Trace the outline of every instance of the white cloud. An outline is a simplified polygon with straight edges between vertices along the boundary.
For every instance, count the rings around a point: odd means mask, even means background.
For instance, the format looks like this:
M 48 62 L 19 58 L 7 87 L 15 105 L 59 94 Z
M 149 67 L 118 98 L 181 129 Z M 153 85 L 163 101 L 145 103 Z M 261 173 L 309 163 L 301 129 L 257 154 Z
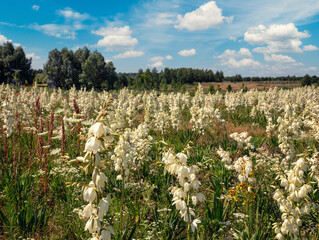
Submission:
M 248 58 L 252 58 L 252 55 L 249 49 L 245 48 L 241 48 L 240 50 L 236 52 L 235 50 L 231 50 L 229 49 L 225 50 L 225 52 L 215 58 L 227 59 L 225 58 L 241 58 L 245 57 Z
M 83 44 L 85 45 L 77 45 L 72 48 L 71 49 L 71 50 L 76 51 L 81 48 L 90 46 L 87 44 Z
M 59 15 L 61 15 L 65 18 L 68 19 L 79 20 L 83 21 L 90 18 L 90 15 L 86 13 L 81 14 L 81 13 L 75 11 L 68 7 L 62 10 L 58 10 L 55 12 Z
M 154 62 L 160 62 L 164 60 L 164 58 L 160 56 L 157 56 L 150 58 L 149 61 Z
M 257 61 L 254 61 L 254 60 L 250 58 L 246 58 L 239 60 L 237 60 L 233 58 L 229 58 L 228 60 L 220 62 L 222 63 L 220 64 L 228 67 L 231 68 L 252 67 L 255 67 L 260 65 L 261 64 Z
M 309 67 L 308 70 L 311 71 L 317 71 L 319 69 L 317 67 L 313 66 L 311 67 Z
M 204 4 L 202 5 L 197 9 L 191 12 L 186 13 L 184 16 L 180 15 L 176 16 L 178 17 L 178 24 L 174 25 L 177 29 L 181 30 L 182 29 L 186 29 L 190 31 L 201 30 L 205 30 L 211 28 L 217 28 L 217 27 L 225 22 L 230 23 L 233 21 L 233 17 L 228 17 L 222 16 L 222 10 L 217 6 L 215 1 L 211 1 Z
M 305 45 L 303 48 L 304 51 L 314 51 L 319 50 L 319 48 L 313 45 Z
M 113 56 L 114 59 L 119 59 L 132 58 L 139 57 L 145 54 L 143 53 L 145 52 L 139 51 L 126 51 L 126 52 Z
M 0 43 L 1 45 L 7 42 L 11 42 L 13 41 L 6 38 L 8 37 L 4 37 L 6 36 L 0 34 Z
M 279 54 L 273 54 L 269 55 L 265 54 L 264 57 L 265 61 L 269 62 L 273 62 L 288 63 L 296 63 L 296 61 L 292 58 L 288 56 Z
M 230 39 L 228 40 L 231 40 L 235 42 L 236 42 L 237 38 L 232 36 L 228 38 Z
M 164 66 L 162 61 L 157 61 L 159 62 L 156 62 L 150 65 L 152 67 L 156 68 L 160 68 Z
M 122 27 L 103 27 L 97 30 L 91 32 L 97 35 L 103 36 L 103 39 L 99 40 L 97 44 L 97 46 L 102 47 L 106 47 L 108 51 L 109 50 L 116 50 L 131 49 L 136 45 L 138 44 L 138 40 L 136 38 L 132 38 L 131 33 L 132 35 L 132 31 L 131 31 L 129 26 L 126 26 Z
M 12 43 L 12 40 L 9 39 L 3 35 L 2 36 L 0 32 L 0 45 L 1 45 L 7 42 L 11 42 Z M 13 43 L 13 44 L 15 47 L 19 47 L 22 45 L 19 43 Z
M 36 23 L 34 24 L 29 25 L 30 28 L 44 33 L 45 34 L 59 38 L 66 39 L 75 39 L 76 33 L 74 28 L 73 27 L 73 26 L 66 25 L 50 24 L 48 24 L 40 25 Z
M 260 64 L 259 62 L 252 59 L 253 57 L 249 49 L 245 48 L 240 48 L 240 50 L 239 51 L 227 49 L 220 55 L 214 58 L 222 59 L 221 60 L 219 64 L 228 68 L 244 68 L 242 67 L 248 68 L 246 67 L 254 68 L 261 65 Z
M 176 22 L 176 18 L 177 14 L 168 12 L 159 12 L 161 13 L 156 13 L 150 16 L 148 16 L 148 23 L 150 26 L 159 25 L 175 24 Z
M 268 29 L 264 25 L 260 25 L 256 27 L 252 27 L 247 30 L 244 35 L 244 40 L 251 44 L 258 45 L 262 45 L 266 44 L 266 47 L 258 47 L 252 50 L 261 53 L 266 53 L 271 54 L 269 53 L 288 52 L 302 52 L 300 47 L 303 43 L 299 39 L 311 37 L 306 31 L 300 33 L 293 23 L 288 24 L 276 24 L 270 25 Z
M 40 7 L 37 5 L 33 5 L 32 8 L 33 10 L 38 11 Z
M 196 50 L 194 49 L 191 49 L 187 50 L 182 50 L 178 52 L 178 54 L 185 57 L 190 56 L 192 56 L 196 54 Z
M 42 57 L 38 56 L 37 56 L 33 53 L 29 53 L 31 54 L 26 54 L 27 59 L 28 58 L 32 58 L 32 60 L 38 60 Z
M 164 58 L 167 60 L 172 60 L 174 58 L 170 55 L 168 55 Z

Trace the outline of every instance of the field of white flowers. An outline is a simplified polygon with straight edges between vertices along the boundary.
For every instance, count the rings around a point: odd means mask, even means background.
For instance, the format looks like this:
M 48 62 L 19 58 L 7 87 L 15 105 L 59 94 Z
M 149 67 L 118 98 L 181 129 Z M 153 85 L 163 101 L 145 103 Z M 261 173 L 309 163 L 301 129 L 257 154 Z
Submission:
M 0 85 L 0 239 L 90 239 L 94 240 L 121 239 L 319 239 L 319 152 L 319 88 L 307 87 L 285 90 L 274 88 L 267 91 L 254 90 L 211 94 L 205 94 L 201 86 L 193 93 L 134 92 L 124 89 L 117 93 L 76 90 L 65 91 L 36 88 L 15 88 L 5 85 Z

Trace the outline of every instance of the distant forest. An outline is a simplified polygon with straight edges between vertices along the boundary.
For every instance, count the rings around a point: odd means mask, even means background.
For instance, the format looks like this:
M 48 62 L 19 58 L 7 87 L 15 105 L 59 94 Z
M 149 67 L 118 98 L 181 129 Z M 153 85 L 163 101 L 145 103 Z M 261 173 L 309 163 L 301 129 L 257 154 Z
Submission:
M 106 62 L 102 54 L 96 50 L 92 52 L 86 47 L 80 48 L 74 52 L 65 48 L 60 51 L 56 49 L 49 52 L 48 59 L 43 68 L 39 70 L 35 70 L 31 68 L 32 58 L 27 58 L 22 47 L 15 48 L 11 42 L 7 42 L 0 46 L 0 83 L 20 85 L 45 84 L 49 87 L 57 87 L 65 89 L 70 89 L 73 85 L 78 89 L 85 87 L 87 89 L 105 90 L 120 89 L 124 87 L 141 90 L 160 89 L 165 89 L 169 86 L 174 89 L 178 89 L 187 84 L 192 84 L 196 82 L 231 82 L 254 81 L 301 81 L 302 85 L 319 85 L 319 77 L 315 76 L 306 75 L 302 77 L 291 76 L 275 77 L 243 77 L 239 74 L 225 77 L 223 72 L 204 69 L 182 68 L 173 69 L 171 68 L 165 68 L 159 72 L 156 68 L 143 70 L 141 69 L 136 73 L 117 73 L 115 68 L 112 62 Z

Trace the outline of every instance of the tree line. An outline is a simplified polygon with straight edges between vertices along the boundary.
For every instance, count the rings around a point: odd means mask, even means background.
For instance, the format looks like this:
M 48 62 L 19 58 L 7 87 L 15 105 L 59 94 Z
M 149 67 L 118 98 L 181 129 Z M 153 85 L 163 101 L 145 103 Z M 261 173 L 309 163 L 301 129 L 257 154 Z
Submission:
M 177 90 L 186 84 L 192 84 L 196 82 L 224 82 L 261 81 L 301 81 L 303 85 L 319 84 L 319 78 L 315 76 L 306 75 L 302 77 L 291 76 L 275 77 L 243 77 L 239 74 L 225 77 L 223 71 L 216 71 L 215 74 L 212 70 L 204 69 L 182 68 L 173 69 L 171 68 L 165 68 L 159 72 L 156 68 L 143 70 L 141 69 L 136 73 L 117 73 L 115 68 L 112 62 L 105 62 L 104 56 L 96 50 L 92 52 L 85 46 L 74 51 L 63 48 L 60 52 L 57 48 L 49 52 L 47 61 L 44 65 L 43 69 L 35 70 L 31 68 L 32 58 L 27 58 L 22 47 L 15 48 L 11 42 L 7 42 L 0 46 L 0 84 L 4 83 L 11 84 L 23 84 L 30 85 L 34 83 L 43 83 L 50 87 L 56 87 L 68 89 L 74 86 L 78 89 L 85 87 L 87 89 L 105 90 L 118 89 L 125 87 L 141 90 L 160 89 L 165 89 L 169 86 Z

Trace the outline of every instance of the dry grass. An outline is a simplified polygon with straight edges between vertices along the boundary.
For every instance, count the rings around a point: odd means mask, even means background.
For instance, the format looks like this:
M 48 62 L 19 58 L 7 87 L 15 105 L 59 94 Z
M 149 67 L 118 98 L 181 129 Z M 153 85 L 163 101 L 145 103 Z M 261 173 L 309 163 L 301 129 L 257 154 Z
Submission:
M 217 134 L 222 137 L 222 136 L 226 135 L 228 136 L 232 133 L 237 132 L 239 133 L 244 132 L 248 132 L 248 135 L 251 136 L 255 136 L 266 137 L 267 134 L 266 133 L 265 129 L 259 126 L 253 126 L 250 124 L 246 123 L 242 123 L 239 125 L 235 126 L 234 123 L 230 122 L 227 122 L 223 125 L 217 125 L 215 129 L 216 129 Z
M 209 90 L 210 85 L 213 85 L 216 90 L 218 86 L 219 85 L 222 91 L 226 91 L 228 85 L 231 85 L 233 91 L 239 91 L 242 87 L 243 85 L 248 88 L 248 90 L 252 89 L 263 90 L 267 90 L 271 88 L 277 87 L 282 88 L 282 87 L 289 88 L 301 87 L 301 83 L 299 82 L 280 82 L 276 83 L 266 82 L 238 82 L 234 83 L 230 82 L 219 82 L 221 83 L 215 82 L 211 82 L 213 83 L 202 83 L 203 88 L 207 91 Z

